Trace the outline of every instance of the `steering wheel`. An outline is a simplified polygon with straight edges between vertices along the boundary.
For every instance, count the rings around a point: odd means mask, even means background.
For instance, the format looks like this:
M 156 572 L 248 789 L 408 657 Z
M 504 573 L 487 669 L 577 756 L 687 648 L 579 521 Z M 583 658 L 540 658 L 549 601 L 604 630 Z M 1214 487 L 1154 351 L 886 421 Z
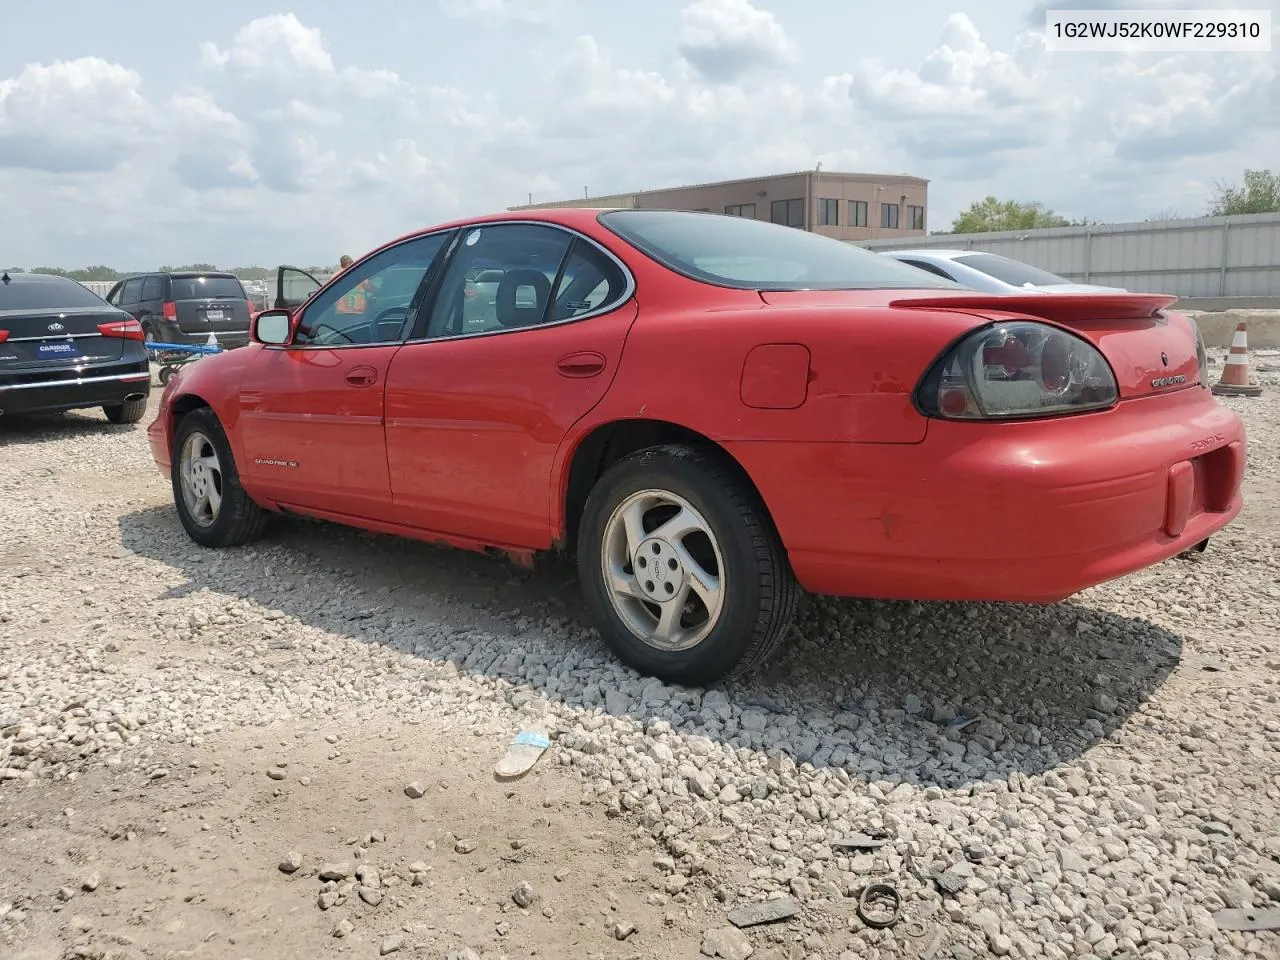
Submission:
M 324 322 L 318 322 L 312 329 L 312 334 L 316 342 L 331 342 L 329 338 L 323 331 L 327 330 L 349 343 L 357 342 L 344 332 Z
M 380 327 L 384 323 L 388 323 L 396 320 L 401 327 L 408 316 L 409 310 L 407 305 L 388 307 L 377 313 L 372 321 L 372 332 L 376 338 L 381 339 Z

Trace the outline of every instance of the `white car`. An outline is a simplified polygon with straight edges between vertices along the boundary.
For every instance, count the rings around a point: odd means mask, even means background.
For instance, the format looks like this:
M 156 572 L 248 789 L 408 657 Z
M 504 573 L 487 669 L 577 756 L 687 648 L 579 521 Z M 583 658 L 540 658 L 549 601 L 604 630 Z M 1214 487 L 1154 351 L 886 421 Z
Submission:
M 1118 293 L 1127 292 L 1124 288 L 1077 283 L 1022 262 L 989 252 L 958 249 L 893 249 L 878 251 L 881 255 L 900 261 L 982 292 L 1006 295 L 1034 292 L 1052 294 L 1097 293 Z

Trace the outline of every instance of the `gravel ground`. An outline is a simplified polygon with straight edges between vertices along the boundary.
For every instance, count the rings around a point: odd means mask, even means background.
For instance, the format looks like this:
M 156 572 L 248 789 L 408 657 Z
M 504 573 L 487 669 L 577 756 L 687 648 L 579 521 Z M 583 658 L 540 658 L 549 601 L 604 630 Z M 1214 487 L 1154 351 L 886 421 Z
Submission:
M 1224 399 L 1246 418 L 1250 440 L 1246 513 L 1205 551 L 1091 590 L 1055 607 L 807 600 L 790 647 L 764 673 L 713 691 L 672 688 L 621 669 L 585 625 L 572 568 L 556 562 L 529 574 L 493 560 L 319 524 L 288 521 L 252 548 L 212 553 L 189 544 L 147 455 L 143 427 L 114 428 L 90 414 L 0 423 L 0 955 L 13 958 L 416 956 L 435 957 L 801 958 L 1024 957 L 1280 957 L 1280 932 L 1220 932 L 1212 915 L 1227 906 L 1280 907 L 1280 390 L 1258 399 Z M 540 721 L 554 745 L 524 780 L 496 783 L 491 769 L 515 731 Z M 903 898 L 903 921 L 876 930 L 857 917 L 857 894 L 871 882 L 893 883 Z M 783 919 L 738 930 L 729 911 L 766 901 Z

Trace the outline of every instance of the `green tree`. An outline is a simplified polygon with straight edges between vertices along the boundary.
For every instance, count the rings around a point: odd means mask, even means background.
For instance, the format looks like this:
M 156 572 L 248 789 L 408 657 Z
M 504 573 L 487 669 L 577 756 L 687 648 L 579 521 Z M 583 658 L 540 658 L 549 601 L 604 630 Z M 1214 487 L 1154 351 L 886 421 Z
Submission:
M 1215 216 L 1280 212 L 1280 173 L 1275 173 L 1270 170 L 1245 170 L 1243 186 L 1217 183 L 1216 192 L 1209 209 L 1210 215 Z
M 160 267 L 158 272 L 166 273 L 167 272 L 218 272 L 219 268 L 216 265 L 207 263 L 194 263 L 180 266 L 172 266 L 164 265 Z
M 1002 201 L 991 195 L 980 201 L 975 202 L 954 220 L 950 232 L 959 234 L 1034 229 L 1052 227 L 1068 226 L 1072 223 L 1037 202 Z
M 69 272 L 62 268 L 41 266 L 33 268 L 31 272 L 35 274 L 62 276 L 64 277 L 69 276 Z
M 229 271 L 238 277 L 243 280 L 263 280 L 274 279 L 276 275 L 276 268 L 271 268 L 255 266 L 247 266 L 245 267 L 233 267 Z

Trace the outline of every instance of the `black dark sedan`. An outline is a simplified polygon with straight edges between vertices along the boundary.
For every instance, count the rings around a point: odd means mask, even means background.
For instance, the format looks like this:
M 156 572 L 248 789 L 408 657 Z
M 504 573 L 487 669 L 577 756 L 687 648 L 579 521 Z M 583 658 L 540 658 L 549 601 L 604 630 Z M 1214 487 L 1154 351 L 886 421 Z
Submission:
M 150 375 L 142 328 L 136 319 L 113 306 L 76 281 L 64 277 L 21 273 L 0 273 L 0 416 L 99 407 L 113 424 L 137 423 L 144 417 L 150 389 Z

